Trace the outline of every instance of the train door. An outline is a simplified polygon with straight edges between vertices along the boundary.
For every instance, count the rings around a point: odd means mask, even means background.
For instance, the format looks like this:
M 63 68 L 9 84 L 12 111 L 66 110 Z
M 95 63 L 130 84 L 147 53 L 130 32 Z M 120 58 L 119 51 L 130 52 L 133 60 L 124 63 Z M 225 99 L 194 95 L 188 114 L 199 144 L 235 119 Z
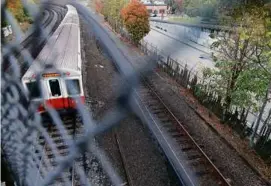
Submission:
M 45 111 L 44 104 L 44 100 L 42 96 L 43 86 L 43 82 L 37 82 L 36 80 L 34 81 L 28 81 L 23 83 L 28 93 L 30 100 L 39 104 L 38 111 L 39 112 L 43 112 Z
M 82 89 L 81 91 L 81 88 L 79 79 L 66 79 L 65 81 L 66 87 L 68 98 L 69 107 L 72 108 L 76 108 L 76 100 L 73 98 L 77 98 L 80 97 Z
M 63 109 L 67 107 L 67 105 L 65 103 L 65 98 L 62 86 L 61 87 L 60 79 L 56 78 L 51 78 L 47 80 L 47 84 L 49 93 L 49 98 L 48 102 L 53 108 L 58 109 Z

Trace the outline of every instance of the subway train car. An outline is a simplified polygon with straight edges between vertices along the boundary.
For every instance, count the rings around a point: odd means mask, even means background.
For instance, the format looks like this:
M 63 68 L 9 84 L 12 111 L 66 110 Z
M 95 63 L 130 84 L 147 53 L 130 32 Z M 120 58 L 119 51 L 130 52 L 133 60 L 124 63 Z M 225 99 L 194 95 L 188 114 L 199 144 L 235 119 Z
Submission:
M 46 112 L 46 106 L 50 106 L 58 111 L 68 111 L 76 109 L 76 101 L 74 98 L 76 97 L 84 103 L 85 101 L 82 78 L 80 43 L 80 35 L 79 18 L 76 10 L 73 6 L 67 5 L 68 9 L 67 13 L 57 29 L 49 39 L 47 43 L 41 51 L 37 58 L 33 62 L 22 78 L 22 83 L 31 100 L 39 104 L 38 112 L 42 113 Z

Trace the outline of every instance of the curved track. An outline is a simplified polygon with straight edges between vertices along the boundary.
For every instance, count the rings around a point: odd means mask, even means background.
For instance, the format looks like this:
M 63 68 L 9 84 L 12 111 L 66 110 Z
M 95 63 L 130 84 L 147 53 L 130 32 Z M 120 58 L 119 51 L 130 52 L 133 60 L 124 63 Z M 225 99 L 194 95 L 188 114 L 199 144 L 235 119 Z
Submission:
M 40 30 L 41 29 L 46 32 L 50 36 L 56 29 L 65 15 L 67 10 L 63 7 L 58 5 L 48 5 L 42 14 L 43 19 L 42 20 L 39 29 L 35 28 L 33 32 L 29 32 L 25 39 L 21 42 L 19 48 L 15 49 L 16 48 L 11 49 L 11 50 L 7 55 L 3 56 L 4 59 L 2 64 L 2 68 L 4 71 L 8 71 L 10 67 L 10 63 L 8 57 L 11 56 L 11 52 L 16 57 L 19 64 L 21 68 L 21 74 L 24 74 L 27 69 L 28 69 L 29 65 L 29 64 L 25 62 L 24 58 L 21 53 L 23 50 L 27 50 L 34 59 L 35 59 L 45 44 L 47 40 L 47 38 L 41 37 Z
M 43 14 L 43 19 L 41 25 L 41 29 L 46 29 L 49 33 L 47 34 L 51 35 L 53 33 L 60 23 L 62 19 L 63 19 L 66 12 L 66 9 L 63 7 L 56 5 L 48 5 L 44 11 Z M 29 35 L 21 44 L 22 47 L 26 49 L 33 43 L 34 39 L 38 39 L 41 40 L 41 38 L 34 38 L 36 37 L 35 35 L 38 30 L 39 29 L 35 29 L 34 32 Z M 41 42 L 40 40 L 39 42 Z
M 64 17 L 67 11 L 64 7 L 56 5 L 49 5 L 44 11 L 48 11 L 49 15 L 47 19 L 43 22 L 41 30 L 42 29 L 44 29 L 47 33 L 49 37 L 56 29 Z M 39 29 L 35 29 L 35 30 L 30 36 L 26 38 L 22 45 L 23 48 L 28 50 L 34 59 L 35 59 L 41 50 L 44 46 L 48 38 L 44 38 L 40 36 Z M 24 74 L 29 67 L 28 63 L 23 63 L 21 67 L 21 73 Z

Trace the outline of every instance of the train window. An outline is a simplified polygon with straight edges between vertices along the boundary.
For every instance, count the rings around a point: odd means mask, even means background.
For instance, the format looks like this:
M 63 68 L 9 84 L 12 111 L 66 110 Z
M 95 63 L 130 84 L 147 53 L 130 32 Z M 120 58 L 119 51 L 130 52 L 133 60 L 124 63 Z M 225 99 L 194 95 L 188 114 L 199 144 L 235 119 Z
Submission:
M 70 80 L 66 80 L 67 89 L 68 95 L 77 95 L 81 93 L 80 88 L 79 80 L 77 79 L 68 79 Z
M 51 89 L 52 96 L 59 97 L 57 96 L 61 96 L 61 92 L 59 84 L 59 81 L 56 79 L 53 79 L 49 80 L 50 89 Z
M 30 95 L 29 95 L 31 99 L 40 98 L 41 96 L 40 88 L 38 83 L 36 81 L 32 82 L 26 83 L 26 85 Z

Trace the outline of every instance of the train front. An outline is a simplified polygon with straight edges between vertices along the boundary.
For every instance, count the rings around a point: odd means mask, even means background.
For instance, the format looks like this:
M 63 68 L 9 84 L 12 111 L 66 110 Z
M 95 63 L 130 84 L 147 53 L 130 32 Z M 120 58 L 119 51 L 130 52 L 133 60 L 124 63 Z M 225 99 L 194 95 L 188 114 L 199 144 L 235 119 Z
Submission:
M 23 77 L 22 81 L 24 87 L 28 94 L 31 101 L 39 105 L 37 110 L 40 114 L 46 112 L 46 108 L 53 108 L 59 112 L 62 113 L 72 112 L 75 111 L 79 102 L 84 104 L 85 100 L 83 89 L 82 80 L 82 76 L 80 72 L 69 69 L 59 69 L 57 70 L 48 70 L 44 72 L 40 73 L 34 73 L 36 72 L 31 73 L 30 71 Z

